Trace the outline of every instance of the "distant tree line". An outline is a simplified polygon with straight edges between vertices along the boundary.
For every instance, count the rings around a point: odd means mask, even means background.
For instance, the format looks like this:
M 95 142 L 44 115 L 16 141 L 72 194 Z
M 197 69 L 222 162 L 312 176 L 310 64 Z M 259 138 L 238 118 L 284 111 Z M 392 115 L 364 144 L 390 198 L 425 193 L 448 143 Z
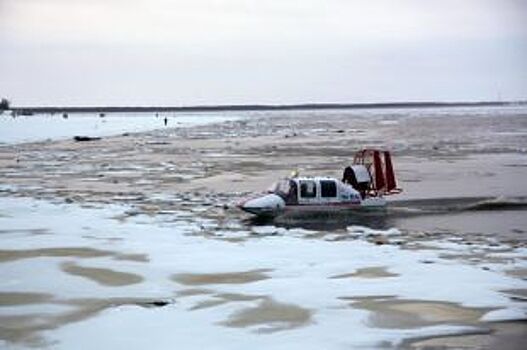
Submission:
M 285 111 L 292 110 L 320 110 L 343 109 L 360 109 L 383 108 L 421 108 L 454 107 L 499 106 L 515 105 L 522 106 L 527 105 L 527 101 L 492 101 L 470 102 L 397 102 L 375 103 L 351 103 L 347 104 L 329 103 L 315 103 L 288 105 L 220 105 L 184 106 L 110 106 L 88 107 L 11 107 L 7 101 L 10 110 L 17 114 L 26 115 L 38 113 L 103 113 L 126 112 L 150 112 L 154 113 L 165 112 L 200 112 L 223 111 L 264 111 L 281 110 Z
M 0 103 L 0 111 L 9 110 L 10 108 L 10 102 L 9 100 L 5 98 L 1 98 Z

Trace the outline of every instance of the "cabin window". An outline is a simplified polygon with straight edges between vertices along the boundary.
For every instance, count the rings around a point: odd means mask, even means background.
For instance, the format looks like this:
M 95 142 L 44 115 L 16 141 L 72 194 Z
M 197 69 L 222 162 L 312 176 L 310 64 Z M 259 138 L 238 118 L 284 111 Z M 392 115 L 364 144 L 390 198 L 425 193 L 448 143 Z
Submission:
M 321 193 L 321 197 L 336 197 L 337 195 L 337 189 L 335 181 L 327 180 L 322 180 L 320 181 Z
M 300 194 L 302 198 L 312 198 L 316 197 L 316 185 L 315 181 L 300 181 Z

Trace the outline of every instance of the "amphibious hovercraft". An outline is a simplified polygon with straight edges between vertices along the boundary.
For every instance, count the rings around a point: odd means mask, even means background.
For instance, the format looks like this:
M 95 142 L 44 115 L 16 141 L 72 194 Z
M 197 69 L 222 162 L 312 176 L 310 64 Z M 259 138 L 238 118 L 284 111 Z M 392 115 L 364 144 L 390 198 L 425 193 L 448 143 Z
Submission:
M 330 177 L 305 177 L 295 174 L 276 183 L 265 193 L 258 196 L 243 200 L 237 205 L 241 210 L 259 216 L 276 216 L 286 213 L 310 213 L 331 212 L 347 210 L 374 209 L 384 208 L 387 204 L 385 196 L 401 193 L 401 189 L 397 188 L 396 180 L 391 158 L 390 152 L 373 149 L 363 149 L 356 153 L 352 164 L 344 169 L 342 180 Z

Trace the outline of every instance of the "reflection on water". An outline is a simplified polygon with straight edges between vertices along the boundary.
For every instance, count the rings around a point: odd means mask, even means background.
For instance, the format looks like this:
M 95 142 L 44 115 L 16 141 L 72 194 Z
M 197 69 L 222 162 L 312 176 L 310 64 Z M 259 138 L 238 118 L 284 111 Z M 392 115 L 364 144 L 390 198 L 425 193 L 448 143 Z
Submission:
M 304 326 L 311 323 L 312 311 L 293 304 L 278 303 L 271 298 L 266 298 L 255 307 L 243 309 L 229 317 L 229 319 L 221 323 L 224 326 L 237 328 L 256 327 L 256 333 L 272 333 Z
M 369 318 L 369 322 L 380 328 L 403 329 L 408 329 L 447 323 L 477 324 L 480 318 L 487 312 L 491 310 L 490 308 L 477 308 L 465 307 L 456 303 L 432 301 L 414 300 L 405 300 L 389 298 L 387 299 L 378 299 L 354 300 L 350 306 L 355 308 L 367 310 L 373 312 Z
M 265 272 L 271 271 L 267 269 L 258 269 L 249 271 L 221 273 L 207 274 L 181 273 L 173 275 L 172 278 L 175 282 L 185 285 L 195 286 L 193 285 L 228 284 L 243 284 L 250 283 L 270 278 Z
M 360 225 L 377 230 L 385 230 L 395 227 L 402 229 L 417 231 L 446 231 L 462 233 L 473 233 L 492 234 L 499 238 L 514 239 L 520 241 L 527 241 L 524 229 L 527 225 L 527 197 L 492 198 L 488 197 L 476 197 L 464 198 L 437 198 L 391 202 L 386 210 L 365 211 L 349 210 L 303 214 L 304 213 L 286 214 L 274 218 L 258 217 L 251 217 L 245 220 L 245 225 L 254 226 L 273 225 L 289 229 L 297 227 L 305 229 L 320 231 L 333 231 L 344 230 L 350 226 Z
M 300 227 L 306 229 L 319 231 L 333 231 L 345 229 L 349 226 L 359 225 L 368 227 L 374 229 L 387 229 L 394 226 L 390 221 L 390 217 L 385 211 L 365 212 L 356 212 L 342 211 L 331 213 L 322 213 L 314 215 L 304 216 L 300 215 L 279 217 L 274 220 L 275 225 L 288 228 Z M 257 225 L 262 223 L 257 221 L 251 223 Z

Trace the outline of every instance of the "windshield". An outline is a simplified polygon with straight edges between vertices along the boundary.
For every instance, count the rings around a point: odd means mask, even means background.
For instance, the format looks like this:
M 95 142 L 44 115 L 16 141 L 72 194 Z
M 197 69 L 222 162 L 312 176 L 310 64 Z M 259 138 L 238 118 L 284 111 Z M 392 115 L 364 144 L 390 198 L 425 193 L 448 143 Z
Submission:
M 268 192 L 273 193 L 274 193 L 281 196 L 281 197 L 285 197 L 289 192 L 290 191 L 290 187 L 289 180 L 288 179 L 284 179 L 274 183 L 269 189 Z

